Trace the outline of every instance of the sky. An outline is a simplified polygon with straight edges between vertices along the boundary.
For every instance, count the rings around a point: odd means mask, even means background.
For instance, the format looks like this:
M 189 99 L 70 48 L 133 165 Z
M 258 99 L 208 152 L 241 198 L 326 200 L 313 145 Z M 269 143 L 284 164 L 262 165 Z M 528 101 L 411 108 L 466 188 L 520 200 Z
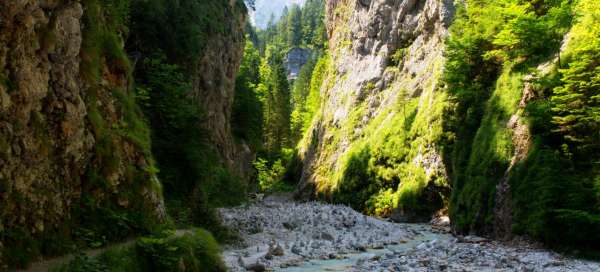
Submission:
M 306 0 L 256 0 L 256 10 L 251 14 L 254 25 L 262 29 L 266 28 L 266 26 L 270 18 L 271 14 L 274 14 L 276 19 L 278 19 L 283 11 L 284 7 L 289 6 L 293 4 L 297 4 L 302 5 Z

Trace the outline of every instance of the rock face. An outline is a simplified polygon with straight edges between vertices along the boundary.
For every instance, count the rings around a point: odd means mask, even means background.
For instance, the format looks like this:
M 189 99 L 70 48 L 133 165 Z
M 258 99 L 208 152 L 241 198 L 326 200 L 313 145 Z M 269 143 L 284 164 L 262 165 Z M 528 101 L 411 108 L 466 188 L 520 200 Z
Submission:
M 288 80 L 295 80 L 298 76 L 301 69 L 303 65 L 307 63 L 310 57 L 311 52 L 309 49 L 297 48 L 293 48 L 286 54 L 285 63 L 286 69 L 288 73 Z
M 73 209 L 78 206 L 82 196 L 93 196 L 99 203 L 107 202 L 126 209 L 143 209 L 156 219 L 164 218 L 164 212 L 160 185 L 154 175 L 143 170 L 152 166 L 150 155 L 134 141 L 125 136 L 122 126 L 129 124 L 124 115 L 128 112 L 125 102 L 129 97 L 127 70 L 108 63 L 104 55 L 99 54 L 99 75 L 90 80 L 82 64 L 93 55 L 84 49 L 87 27 L 83 22 L 88 8 L 77 1 L 51 1 L 23 0 L 0 2 L 0 114 L 0 234 L 0 252 L 3 243 L 10 250 L 11 243 L 30 236 L 37 240 L 43 235 L 50 235 L 65 227 L 64 223 L 72 219 Z M 99 175 L 104 183 L 100 186 L 92 182 L 100 180 Z M 133 186 L 133 177 L 137 179 L 137 188 Z
M 454 8 L 452 0 L 402 1 L 370 0 L 328 0 L 327 5 L 327 28 L 330 39 L 330 66 L 321 90 L 321 111 L 304 141 L 300 151 L 305 163 L 298 195 L 302 197 L 311 197 L 317 194 L 334 195 L 346 186 L 367 187 L 351 184 L 366 179 L 370 182 L 389 184 L 366 193 L 372 196 L 370 200 L 376 202 L 383 198 L 383 191 L 391 190 L 392 198 L 399 199 L 401 204 L 358 208 L 365 209 L 373 208 L 372 212 L 390 216 L 390 207 L 399 221 L 414 221 L 424 213 L 415 214 L 403 201 L 412 192 L 419 195 L 418 199 L 437 207 L 441 205 L 440 195 L 447 195 L 447 175 L 437 143 L 442 137 L 442 117 L 446 96 L 440 89 L 440 77 L 444 63 L 444 41 L 448 34 L 448 28 L 453 16 Z M 361 157 L 365 165 L 361 175 L 353 175 L 354 167 L 359 164 Z M 405 154 L 388 154 L 391 150 L 409 150 Z
M 231 30 L 224 34 L 211 36 L 200 60 L 197 65 L 193 86 L 195 97 L 207 112 L 207 119 L 204 125 L 209 135 L 211 143 L 220 156 L 231 171 L 241 177 L 245 177 L 251 170 L 251 166 L 254 156 L 247 144 L 243 142 L 238 144 L 234 141 L 231 129 L 231 118 L 234 96 L 235 78 L 241 62 L 245 43 L 244 28 L 246 17 L 232 12 L 231 17 L 225 23 L 225 29 Z

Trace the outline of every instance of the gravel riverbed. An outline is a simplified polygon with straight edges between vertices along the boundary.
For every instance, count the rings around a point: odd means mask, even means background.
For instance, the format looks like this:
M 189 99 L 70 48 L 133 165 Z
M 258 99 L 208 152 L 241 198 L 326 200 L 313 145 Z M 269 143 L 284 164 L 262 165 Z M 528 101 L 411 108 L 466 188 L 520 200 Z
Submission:
M 283 197 L 268 197 L 263 201 L 239 207 L 220 210 L 224 223 L 231 228 L 238 231 L 243 239 L 239 244 L 226 246 L 223 256 L 230 271 L 285 271 L 290 272 L 313 271 L 600 271 L 600 263 L 569 258 L 542 248 L 523 243 L 516 245 L 507 245 L 478 237 L 454 237 L 443 230 L 422 224 L 398 224 L 363 215 L 346 206 L 325 204 L 317 202 L 297 203 Z

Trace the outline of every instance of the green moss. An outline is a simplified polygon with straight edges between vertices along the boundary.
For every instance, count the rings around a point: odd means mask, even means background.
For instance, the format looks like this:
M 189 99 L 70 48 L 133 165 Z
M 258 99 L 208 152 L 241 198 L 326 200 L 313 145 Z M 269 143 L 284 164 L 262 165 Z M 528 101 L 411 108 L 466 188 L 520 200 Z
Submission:
M 5 138 L 4 136 L 0 136 L 0 156 L 3 158 L 7 158 L 9 154 L 11 151 L 11 147 L 9 143 Z
M 48 27 L 46 27 L 40 30 L 39 39 L 40 46 L 42 50 L 49 53 L 54 52 L 57 41 L 57 37 L 56 34 L 53 29 L 54 23 L 52 20 L 48 25 Z
M 473 141 L 470 157 L 464 173 L 460 178 L 466 181 L 464 186 L 455 186 L 451 212 L 459 228 L 468 229 L 472 227 L 479 228 L 493 223 L 494 194 L 496 185 L 503 177 L 513 155 L 512 133 L 507 124 L 512 115 L 516 113 L 523 86 L 521 73 L 512 72 L 512 67 L 507 65 L 498 80 L 490 98 L 485 107 L 485 113 Z M 457 184 L 463 184 L 463 180 L 458 180 Z
M 380 216 L 389 216 L 393 210 L 397 208 L 410 211 L 420 215 L 429 214 L 441 208 L 446 198 L 448 183 L 444 176 L 443 168 L 427 169 L 418 158 L 426 156 L 437 156 L 437 144 L 445 137 L 442 126 L 443 116 L 449 104 L 447 95 L 434 89 L 433 83 L 426 82 L 425 87 L 426 91 L 418 98 L 410 99 L 405 89 L 394 86 L 398 101 L 378 112 L 375 117 L 365 118 L 370 110 L 367 103 L 355 105 L 338 127 L 328 127 L 329 141 L 320 152 L 322 157 L 335 157 L 337 161 L 324 163 L 316 169 L 317 181 L 317 192 L 324 197 L 336 202 L 344 203 L 364 212 Z M 436 201 L 423 201 L 427 187 L 438 188 L 440 194 L 432 197 Z M 344 153 L 338 154 L 340 146 L 349 145 Z M 439 67 L 444 63 L 437 62 L 432 65 Z M 440 75 L 436 74 L 431 81 L 435 81 Z M 371 86 L 365 86 L 367 91 Z
M 32 112 L 29 123 L 30 126 L 33 130 L 35 136 L 39 144 L 39 154 L 43 156 L 49 156 L 53 149 L 51 138 L 49 134 L 49 129 L 44 115 L 40 112 Z
M 38 243 L 27 230 L 17 227 L 0 232 L 3 243 L 10 246 L 4 248 L 4 251 L 2 255 L 3 259 L 9 267 L 26 268 L 30 262 L 40 254 L 40 247 Z
M 445 71 L 445 80 L 456 107 L 446 122 L 445 128 L 452 135 L 446 149 L 446 160 L 451 166 L 453 189 L 450 211 L 452 220 L 459 231 L 490 233 L 493 228 L 495 197 L 495 187 L 507 174 L 511 188 L 513 232 L 528 235 L 558 248 L 575 247 L 585 250 L 597 250 L 598 235 L 588 231 L 598 229 L 599 199 L 596 185 L 598 174 L 594 162 L 598 160 L 597 152 L 584 152 L 579 148 L 573 148 L 561 134 L 569 129 L 557 129 L 557 109 L 562 109 L 561 100 L 553 98 L 563 91 L 564 75 L 575 70 L 557 70 L 535 80 L 530 84 L 536 96 L 524 109 L 517 108 L 524 86 L 523 78 L 526 73 L 538 76 L 537 65 L 559 50 L 560 42 L 570 25 L 572 18 L 578 18 L 568 37 L 574 41 L 585 41 L 585 48 L 590 48 L 597 37 L 597 16 L 590 15 L 598 11 L 596 1 L 582 1 L 570 4 L 551 1 L 531 7 L 529 2 L 507 5 L 503 2 L 467 1 L 466 8 L 460 5 L 452 28 L 447 50 L 448 60 Z M 506 125 L 514 113 L 529 126 L 533 139 L 526 158 L 517 164 L 507 173 L 514 150 L 511 131 Z M 579 46 L 572 42 L 561 55 L 559 66 L 571 65 L 570 48 Z M 593 98 L 585 100 L 577 96 L 569 95 L 578 99 L 576 104 L 566 103 L 567 107 L 595 103 Z M 578 79 L 589 76 L 590 66 L 577 66 L 584 69 L 576 74 Z M 588 127 L 591 123 L 586 121 L 582 131 L 598 131 Z M 577 16 L 572 16 L 571 8 L 576 6 Z M 568 119 L 568 124 L 576 124 L 573 119 Z M 591 86 L 588 80 L 583 80 L 586 86 Z M 576 54 L 582 58 L 587 54 Z M 569 79 L 567 85 L 575 82 Z M 589 65 L 595 62 L 585 61 Z
M 16 84 L 11 78 L 7 76 L 2 73 L 0 73 L 0 83 L 7 91 L 9 93 L 16 90 L 17 88 Z
M 119 134 L 133 143 L 147 156 L 151 156 L 151 151 L 150 130 L 148 126 L 147 121 L 143 118 L 143 114 L 136 102 L 133 94 L 120 89 L 115 89 L 112 93 L 117 99 L 121 108 L 121 111 L 123 118 L 121 122 L 117 124 L 116 129 L 119 133 Z

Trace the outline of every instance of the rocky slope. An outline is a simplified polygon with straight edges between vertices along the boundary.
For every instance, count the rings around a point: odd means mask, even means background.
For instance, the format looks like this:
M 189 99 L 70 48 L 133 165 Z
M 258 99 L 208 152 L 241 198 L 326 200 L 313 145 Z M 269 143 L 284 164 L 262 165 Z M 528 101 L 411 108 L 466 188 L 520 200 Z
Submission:
M 454 11 L 453 1 L 436 1 L 332 0 L 327 2 L 327 25 L 330 38 L 330 64 L 321 92 L 322 108 L 301 146 L 304 166 L 299 193 L 304 196 L 321 194 L 336 201 L 348 202 L 358 209 L 381 215 L 391 215 L 401 221 L 416 220 L 442 207 L 447 195 L 447 176 L 438 145 L 442 137 L 442 116 L 447 97 L 439 90 L 441 72 L 444 64 L 444 43 Z M 423 212 L 412 208 L 417 207 L 428 206 Z M 424 200 L 428 205 L 417 205 Z

